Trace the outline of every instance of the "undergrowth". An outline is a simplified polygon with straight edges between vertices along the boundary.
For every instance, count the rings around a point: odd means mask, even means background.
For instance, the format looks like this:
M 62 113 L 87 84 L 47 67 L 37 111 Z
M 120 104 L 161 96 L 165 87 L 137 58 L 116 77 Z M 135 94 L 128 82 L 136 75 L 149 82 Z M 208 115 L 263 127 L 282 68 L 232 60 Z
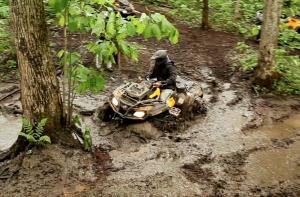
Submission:
M 0 55 L 0 67 L 11 68 L 16 68 L 17 64 L 15 58 L 15 52 L 14 45 L 12 37 L 11 27 L 10 26 L 9 6 L 8 0 L 0 0 Z
M 300 95 L 300 59 L 298 56 L 290 55 L 285 48 L 280 48 L 276 50 L 276 65 L 275 69 L 281 76 L 279 79 L 275 81 L 273 85 L 273 89 L 281 93 L 294 94 Z M 246 44 L 242 42 L 237 44 L 236 51 L 239 57 L 239 61 L 231 66 L 235 67 L 233 68 L 237 68 L 245 72 L 253 72 L 257 65 L 258 60 L 258 56 L 257 52 L 252 48 Z

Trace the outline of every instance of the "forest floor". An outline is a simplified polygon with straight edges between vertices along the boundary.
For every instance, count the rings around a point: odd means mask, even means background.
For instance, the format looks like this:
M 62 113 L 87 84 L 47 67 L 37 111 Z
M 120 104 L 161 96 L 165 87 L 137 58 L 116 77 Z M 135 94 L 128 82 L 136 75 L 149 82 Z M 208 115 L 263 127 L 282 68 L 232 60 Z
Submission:
M 252 91 L 247 77 L 233 71 L 230 66 L 235 44 L 243 39 L 233 34 L 189 27 L 178 23 L 177 27 L 182 35 L 179 44 L 172 46 L 166 41 L 157 42 L 153 40 L 144 41 L 138 38 L 131 40 L 143 46 L 139 63 L 124 64 L 112 73 L 107 73 L 107 82 L 105 91 L 98 95 L 78 96 L 75 102 L 78 114 L 84 114 L 83 119 L 92 129 L 92 135 L 96 153 L 92 155 L 82 151 L 56 145 L 52 145 L 45 149 L 34 149 L 32 155 L 20 155 L 16 159 L 0 163 L 0 196 L 163 196 L 300 196 L 300 190 L 300 102 L 299 97 L 271 94 L 259 95 Z M 125 80 L 133 80 L 146 74 L 149 69 L 149 58 L 156 49 L 168 49 L 171 58 L 176 64 L 179 75 L 188 80 L 202 83 L 205 94 L 204 98 L 208 104 L 208 111 L 206 115 L 200 115 L 177 129 L 167 131 L 156 128 L 150 122 L 128 125 L 102 122 L 93 116 L 94 109 L 103 104 L 113 90 Z M 0 102 L 2 113 L 0 117 L 18 119 L 18 94 Z M 15 82 L 9 81 L 8 87 Z M 53 40 L 60 40 L 53 36 Z M 75 44 L 76 35 L 73 39 Z

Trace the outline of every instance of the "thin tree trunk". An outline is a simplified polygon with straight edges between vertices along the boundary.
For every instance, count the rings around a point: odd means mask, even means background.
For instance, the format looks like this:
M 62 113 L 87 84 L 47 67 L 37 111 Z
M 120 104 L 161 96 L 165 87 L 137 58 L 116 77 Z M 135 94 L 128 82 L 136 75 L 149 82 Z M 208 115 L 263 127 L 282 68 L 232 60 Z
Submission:
M 55 142 L 61 134 L 63 130 L 64 121 L 61 97 L 60 96 L 58 79 L 56 77 L 56 73 L 55 68 L 52 62 L 49 47 L 46 22 L 45 17 L 43 1 L 39 0 L 10 0 L 11 13 L 15 36 L 15 41 L 21 81 L 21 99 L 24 116 L 34 124 L 42 118 L 47 118 L 48 120 L 45 129 L 46 134 Z
M 279 26 L 279 19 L 281 7 L 280 6 L 281 3 L 280 0 L 265 0 L 264 18 L 261 31 L 261 39 L 259 49 L 259 55 L 258 66 L 256 70 L 255 77 L 255 81 L 256 83 L 264 86 L 271 87 L 275 79 L 279 77 L 278 73 L 273 70 L 276 64 L 275 57 L 275 50 L 278 46 Z
M 240 19 L 241 19 L 241 11 L 240 13 L 241 2 L 242 1 L 238 0 L 236 2 L 234 13 L 234 21 L 236 21 Z
M 67 102 L 67 78 L 66 76 L 68 75 L 67 62 L 67 56 L 68 42 L 67 25 L 68 17 L 67 10 L 65 10 L 64 13 L 64 26 L 63 30 L 64 34 L 64 58 L 63 71 L 64 71 L 62 79 L 63 94 L 63 102 L 62 100 L 63 108 L 63 114 L 65 119 L 68 120 L 68 116 L 67 111 L 68 113 Z
M 202 28 L 207 29 L 209 28 L 209 4 L 208 0 L 203 0 L 203 4 L 202 17 Z

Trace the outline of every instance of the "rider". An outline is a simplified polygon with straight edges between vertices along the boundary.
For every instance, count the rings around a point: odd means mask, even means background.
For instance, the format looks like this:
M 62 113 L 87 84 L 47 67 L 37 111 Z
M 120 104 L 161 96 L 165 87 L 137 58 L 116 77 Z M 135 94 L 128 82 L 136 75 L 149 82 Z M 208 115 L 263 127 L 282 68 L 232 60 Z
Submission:
M 170 60 L 168 56 L 167 50 L 157 50 L 151 58 L 151 60 L 155 60 L 155 64 L 153 68 L 148 76 L 148 78 L 157 78 L 157 82 L 153 85 L 162 89 L 161 95 L 160 98 L 161 100 L 165 100 L 169 98 L 173 93 L 176 87 L 176 79 L 177 75 L 176 72 L 176 68 L 173 61 Z

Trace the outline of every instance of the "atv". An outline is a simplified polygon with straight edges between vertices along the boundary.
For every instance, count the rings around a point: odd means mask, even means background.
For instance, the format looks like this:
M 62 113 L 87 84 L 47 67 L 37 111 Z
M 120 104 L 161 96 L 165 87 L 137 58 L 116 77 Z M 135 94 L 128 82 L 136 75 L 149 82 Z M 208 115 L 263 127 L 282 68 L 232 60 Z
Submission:
M 206 108 L 203 99 L 202 100 L 203 94 L 202 88 L 198 85 L 192 84 L 190 86 L 181 78 L 177 77 L 176 90 L 166 98 L 162 99 L 161 96 L 162 92 L 161 88 L 155 86 L 156 79 L 150 79 L 142 81 L 138 83 L 134 82 L 126 82 L 116 89 L 103 107 L 99 108 L 97 117 L 104 121 L 109 121 L 116 117 L 123 119 L 138 120 L 144 120 L 150 117 L 158 116 L 160 114 L 167 113 L 175 117 L 190 117 L 191 114 L 205 112 Z
M 132 4 L 127 0 L 117 0 L 119 1 L 115 1 L 114 10 L 120 12 L 120 13 L 125 20 L 128 16 L 135 16 L 140 14 L 140 12 L 136 10 L 135 9 L 133 5 L 134 4 Z
M 300 17 L 299 15 L 287 17 L 287 16 L 283 14 L 281 17 L 282 18 L 282 22 L 286 24 L 288 28 L 300 34 Z M 257 35 L 256 34 L 256 39 L 259 40 L 261 36 L 261 30 L 260 26 L 262 25 L 263 21 L 263 15 L 262 11 L 257 11 L 259 12 L 256 12 L 255 22 L 259 27 L 259 31 Z
M 295 31 L 300 34 L 300 17 L 298 16 L 294 16 L 292 17 L 288 17 L 286 21 L 285 21 L 287 24 L 289 29 L 293 29 Z

